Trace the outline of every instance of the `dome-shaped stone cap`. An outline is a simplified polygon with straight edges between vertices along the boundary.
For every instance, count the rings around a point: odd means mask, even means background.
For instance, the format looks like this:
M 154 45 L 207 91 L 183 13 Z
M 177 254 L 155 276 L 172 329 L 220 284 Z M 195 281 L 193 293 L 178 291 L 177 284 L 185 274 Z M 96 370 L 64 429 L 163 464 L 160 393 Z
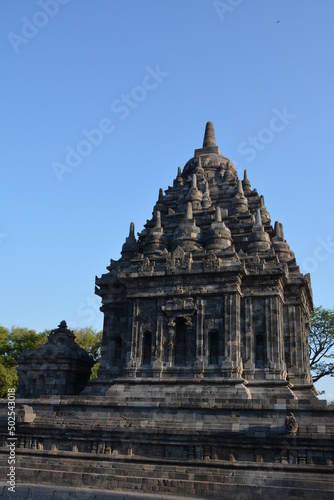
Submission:
M 19 358 L 19 362 L 29 361 L 33 360 L 37 363 L 47 362 L 52 363 L 56 363 L 59 358 L 63 360 L 81 360 L 79 361 L 93 366 L 94 362 L 91 356 L 75 342 L 75 337 L 74 332 L 68 329 L 65 321 L 63 319 L 57 329 L 52 330 L 48 337 L 47 342 L 33 351 L 25 351 Z
M 211 223 L 211 225 L 207 232 L 205 237 L 206 245 L 207 250 L 213 250 L 224 249 L 232 245 L 232 240 L 231 233 L 230 229 L 226 226 L 222 220 L 221 209 L 220 207 L 216 207 L 216 212 L 215 221 Z
M 257 209 L 256 214 L 255 223 L 253 227 L 253 230 L 248 239 L 248 253 L 251 254 L 268 251 L 271 247 L 271 242 L 269 234 L 265 230 L 262 224 L 261 213 L 259 209 Z

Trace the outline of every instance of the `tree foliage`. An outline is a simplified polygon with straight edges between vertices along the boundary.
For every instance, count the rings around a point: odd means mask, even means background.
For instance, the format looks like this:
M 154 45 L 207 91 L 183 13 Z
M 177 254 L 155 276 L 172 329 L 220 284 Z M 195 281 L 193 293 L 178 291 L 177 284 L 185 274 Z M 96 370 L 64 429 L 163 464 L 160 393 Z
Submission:
M 47 332 L 37 333 L 36 331 L 20 327 L 13 327 L 9 330 L 5 328 L 1 327 L 2 333 L 1 337 L 0 354 L 4 366 L 9 367 L 16 366 L 18 357 L 26 350 L 33 350 L 44 344 L 47 340 Z
M 85 328 L 74 330 L 75 340 L 79 346 L 83 348 L 87 353 L 91 355 L 94 361 L 94 364 L 91 370 L 91 374 L 90 379 L 97 379 L 97 371 L 100 365 L 101 350 L 102 342 L 102 331 L 97 331 L 89 327 L 85 327 Z
M 102 331 L 97 331 L 89 327 L 84 327 L 86 328 L 78 329 L 74 330 L 75 338 L 76 343 L 81 347 L 89 354 L 91 355 L 95 363 L 99 360 L 101 355 L 102 335 Z
M 334 310 L 326 309 L 321 306 L 315 308 L 311 316 L 310 324 L 309 343 L 310 365 L 314 383 L 323 377 L 328 376 L 334 377 Z

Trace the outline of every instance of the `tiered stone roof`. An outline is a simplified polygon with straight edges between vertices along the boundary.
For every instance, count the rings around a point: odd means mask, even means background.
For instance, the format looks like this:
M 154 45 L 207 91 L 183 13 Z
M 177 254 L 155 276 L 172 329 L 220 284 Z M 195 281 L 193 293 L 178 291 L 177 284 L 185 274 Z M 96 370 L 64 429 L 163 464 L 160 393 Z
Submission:
M 232 162 L 222 155 L 216 143 L 213 124 L 209 121 L 206 126 L 202 149 L 195 149 L 194 157 L 187 162 L 183 169 L 179 168 L 173 183 L 165 192 L 161 189 L 150 220 L 146 224 L 136 240 L 133 222 L 130 226 L 130 232 L 122 248 L 122 258 L 118 261 L 112 260 L 109 270 L 118 269 L 127 274 L 144 270 L 156 273 L 168 272 L 170 255 L 179 248 L 179 252 L 191 253 L 191 262 L 188 270 L 197 271 L 208 269 L 208 261 L 215 261 L 219 267 L 236 266 L 253 269 L 256 262 L 274 269 L 284 269 L 301 277 L 294 255 L 284 237 L 282 224 L 277 222 L 272 226 L 270 216 L 264 202 L 264 197 L 259 195 L 256 189 L 252 189 L 245 169 L 243 181 L 239 179 L 237 172 Z M 96 283 L 103 287 L 105 280 L 102 276 Z

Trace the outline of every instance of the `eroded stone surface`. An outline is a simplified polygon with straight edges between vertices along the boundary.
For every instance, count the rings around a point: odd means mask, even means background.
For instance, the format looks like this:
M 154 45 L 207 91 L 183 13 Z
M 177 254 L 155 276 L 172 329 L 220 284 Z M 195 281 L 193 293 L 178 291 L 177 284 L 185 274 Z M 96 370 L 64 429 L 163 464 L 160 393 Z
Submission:
M 42 395 L 48 395 L 55 394 L 59 395 L 72 394 L 79 394 L 86 385 L 89 378 L 93 361 L 89 355 L 74 340 L 74 333 L 68 329 L 65 321 L 62 321 L 59 326 L 50 333 L 47 343 L 41 346 L 35 351 L 26 351 L 20 356 L 18 370 L 19 383 L 17 392 L 17 396 L 21 398 L 38 397 Z M 28 414 L 26 409 L 24 414 Z

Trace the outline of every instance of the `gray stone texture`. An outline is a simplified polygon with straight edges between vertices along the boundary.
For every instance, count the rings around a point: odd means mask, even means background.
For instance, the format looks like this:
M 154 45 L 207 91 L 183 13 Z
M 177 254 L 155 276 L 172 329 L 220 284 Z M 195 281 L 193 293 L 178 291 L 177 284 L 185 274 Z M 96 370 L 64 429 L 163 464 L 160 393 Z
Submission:
M 284 237 L 282 224 L 276 221 L 273 227 L 263 199 L 251 185 L 246 172 L 240 181 L 233 163 L 223 156 L 216 145 L 213 124 L 208 122 L 202 146 L 177 174 L 172 186 L 160 191 L 151 218 L 136 238 L 133 222 L 118 261 L 111 260 L 107 273 L 96 279 L 96 292 L 101 298 L 104 317 L 102 358 L 97 380 L 90 381 L 79 395 L 71 395 L 65 383 L 33 393 L 30 380 L 37 375 L 36 361 L 20 360 L 20 372 L 28 381 L 20 380 L 17 464 L 17 480 L 91 488 L 132 490 L 149 494 L 183 495 L 193 498 L 283 499 L 310 498 L 334 498 L 333 463 L 334 412 L 325 401 L 318 400 L 310 372 L 308 352 L 309 317 L 313 306 L 310 276 L 301 274 L 294 255 Z M 5 465 L 7 449 L 3 438 L 0 458 Z M 5 427 L 6 407 L 3 403 L 1 423 Z
M 79 394 L 86 385 L 89 379 L 93 361 L 89 355 L 75 341 L 74 333 L 68 329 L 65 321 L 62 321 L 57 329 L 51 331 L 47 343 L 41 346 L 33 352 L 27 350 L 20 356 L 18 370 L 19 383 L 17 393 L 17 397 L 38 397 L 42 395 L 56 394 L 60 395 L 71 394 Z

